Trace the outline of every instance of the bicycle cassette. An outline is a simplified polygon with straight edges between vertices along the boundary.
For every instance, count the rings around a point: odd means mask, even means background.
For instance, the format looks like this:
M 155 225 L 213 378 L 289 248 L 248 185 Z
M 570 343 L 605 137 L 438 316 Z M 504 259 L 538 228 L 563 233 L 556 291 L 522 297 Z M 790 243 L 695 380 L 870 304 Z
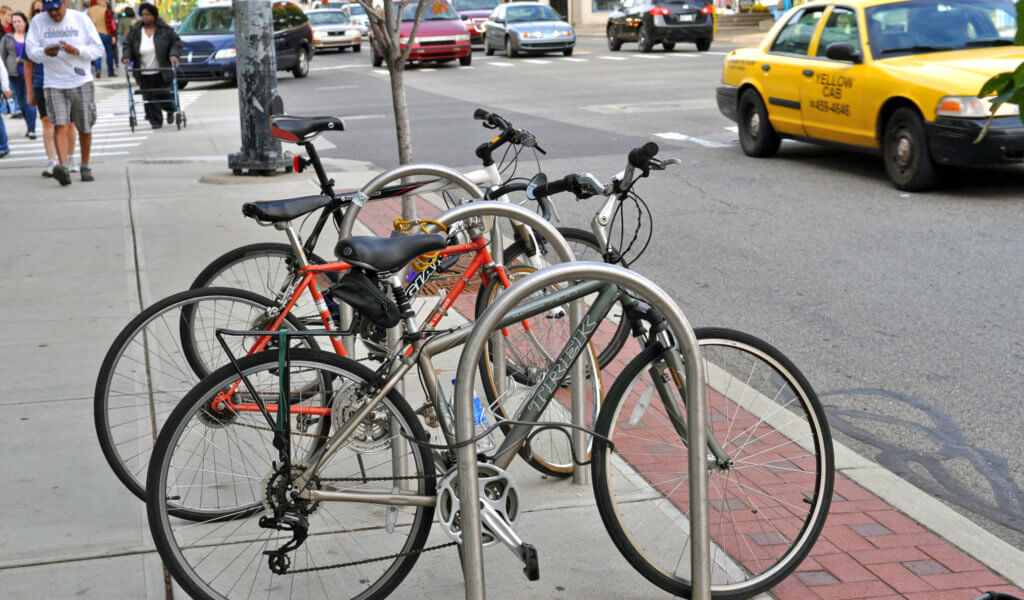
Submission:
M 509 473 L 490 463 L 478 463 L 480 502 L 492 508 L 512 529 L 516 528 L 521 512 L 520 494 L 516 483 Z M 442 530 L 456 543 L 462 544 L 460 501 L 458 493 L 458 470 L 454 469 L 442 479 L 438 489 L 437 517 Z M 482 541 L 484 547 L 494 545 L 501 540 L 482 522 Z
M 371 454 L 380 452 L 390 449 L 392 440 L 390 419 L 386 410 L 373 410 L 363 421 L 346 441 L 345 446 L 353 449 L 362 454 Z M 348 381 L 333 395 L 331 407 L 332 431 L 339 431 L 363 405 L 364 398 L 360 396 L 360 386 L 357 382 Z M 382 404 L 378 409 L 384 409 Z

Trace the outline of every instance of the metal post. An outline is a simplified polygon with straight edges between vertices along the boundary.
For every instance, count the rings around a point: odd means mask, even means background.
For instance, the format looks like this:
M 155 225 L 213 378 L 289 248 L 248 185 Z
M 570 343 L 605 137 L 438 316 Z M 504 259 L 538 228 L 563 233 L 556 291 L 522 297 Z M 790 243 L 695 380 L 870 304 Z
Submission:
M 290 168 L 292 158 L 281 150 L 281 142 L 270 136 L 270 115 L 283 113 L 283 103 L 277 93 L 275 44 L 272 29 L 272 3 L 265 0 L 235 0 L 232 4 L 232 14 L 235 31 L 235 46 L 237 50 L 236 72 L 239 100 L 242 150 L 228 155 L 228 164 L 234 174 L 271 175 L 278 169 Z
M 706 461 L 703 449 L 707 447 L 704 373 L 695 334 L 680 309 L 667 294 L 647 279 L 627 269 L 601 263 L 577 262 L 548 267 L 516 283 L 500 297 L 477 323 L 467 341 L 458 365 L 454 398 L 457 443 L 470 439 L 473 434 L 471 381 L 488 336 L 499 324 L 505 313 L 531 294 L 550 286 L 581 279 L 605 281 L 616 284 L 634 293 L 664 315 L 682 353 L 686 387 L 688 434 L 692 451 L 688 453 L 688 466 L 690 502 L 692 599 L 710 600 L 710 538 L 708 526 L 708 499 Z M 463 540 L 463 567 L 466 584 L 466 598 L 484 598 L 484 579 L 482 549 L 479 536 L 481 529 L 478 494 L 478 474 L 474 448 L 463 447 L 458 450 L 459 483 Z

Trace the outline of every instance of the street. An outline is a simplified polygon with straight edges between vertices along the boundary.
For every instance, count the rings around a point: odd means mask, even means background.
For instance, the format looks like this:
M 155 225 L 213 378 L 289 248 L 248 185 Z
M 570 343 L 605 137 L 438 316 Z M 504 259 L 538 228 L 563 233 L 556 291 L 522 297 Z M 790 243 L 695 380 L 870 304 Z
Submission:
M 950 170 L 942 190 L 912 195 L 892 188 L 879 157 L 788 141 L 775 159 L 747 158 L 739 149 L 735 125 L 719 113 L 713 96 L 729 46 L 716 43 L 707 54 L 683 44 L 674 52 L 640 53 L 632 43 L 612 54 L 601 39 L 582 38 L 573 58 L 558 54 L 514 59 L 475 51 L 472 68 L 449 65 L 410 67 L 405 77 L 413 123 L 415 160 L 474 168 L 473 148 L 490 137 L 471 116 L 476 106 L 497 112 L 533 132 L 548 155 L 540 158 L 549 179 L 573 172 L 591 172 L 604 181 L 624 167 L 627 150 L 653 139 L 662 147 L 660 156 L 681 158 L 683 165 L 653 176 L 636 186 L 654 214 L 655 236 L 636 268 L 672 294 L 694 324 L 735 327 L 765 338 L 796 360 L 822 398 L 839 439 L 948 503 L 1017 547 L 1024 547 L 1024 449 L 1018 441 L 1022 417 L 1018 385 L 1024 377 L 1024 327 L 1019 318 L 1024 272 L 1013 266 L 1024 252 L 1024 207 L 1020 195 L 1024 168 Z M 288 112 L 346 116 L 346 133 L 323 137 L 335 145 L 325 156 L 365 159 L 383 167 L 397 164 L 387 71 L 370 67 L 367 53 L 318 54 L 306 81 L 281 75 L 278 87 Z M 587 227 L 597 205 L 564 198 L 556 204 L 564 225 Z M 530 177 L 537 167 L 524 152 L 517 175 Z

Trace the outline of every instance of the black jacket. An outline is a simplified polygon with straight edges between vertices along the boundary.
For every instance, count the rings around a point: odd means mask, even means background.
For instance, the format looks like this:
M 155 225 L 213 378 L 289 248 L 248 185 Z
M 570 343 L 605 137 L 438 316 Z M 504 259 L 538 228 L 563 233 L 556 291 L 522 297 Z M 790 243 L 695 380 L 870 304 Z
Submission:
M 169 26 L 161 22 L 157 22 L 153 38 L 157 60 L 159 67 L 166 69 L 171 67 L 170 56 L 180 57 L 183 49 L 182 43 L 176 32 Z M 132 26 L 123 43 L 123 58 L 130 59 L 133 63 L 133 68 L 139 68 L 141 61 L 140 48 L 143 25 L 141 20 Z M 164 80 L 169 83 L 172 79 L 170 70 L 161 72 Z M 134 72 L 137 81 L 140 77 L 140 72 Z

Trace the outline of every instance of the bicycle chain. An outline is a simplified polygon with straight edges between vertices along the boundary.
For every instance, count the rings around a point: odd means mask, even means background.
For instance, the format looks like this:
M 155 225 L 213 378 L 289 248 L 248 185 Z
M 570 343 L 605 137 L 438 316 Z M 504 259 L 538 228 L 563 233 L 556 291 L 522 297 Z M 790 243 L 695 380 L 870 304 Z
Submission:
M 386 556 L 345 563 L 341 563 L 334 565 L 328 565 L 317 567 L 311 567 L 287 571 L 287 574 L 297 574 L 310 572 L 314 572 L 360 565 L 384 560 L 388 560 L 414 554 L 420 554 L 431 551 L 442 549 L 450 546 L 457 545 L 455 541 L 443 544 L 394 554 Z

